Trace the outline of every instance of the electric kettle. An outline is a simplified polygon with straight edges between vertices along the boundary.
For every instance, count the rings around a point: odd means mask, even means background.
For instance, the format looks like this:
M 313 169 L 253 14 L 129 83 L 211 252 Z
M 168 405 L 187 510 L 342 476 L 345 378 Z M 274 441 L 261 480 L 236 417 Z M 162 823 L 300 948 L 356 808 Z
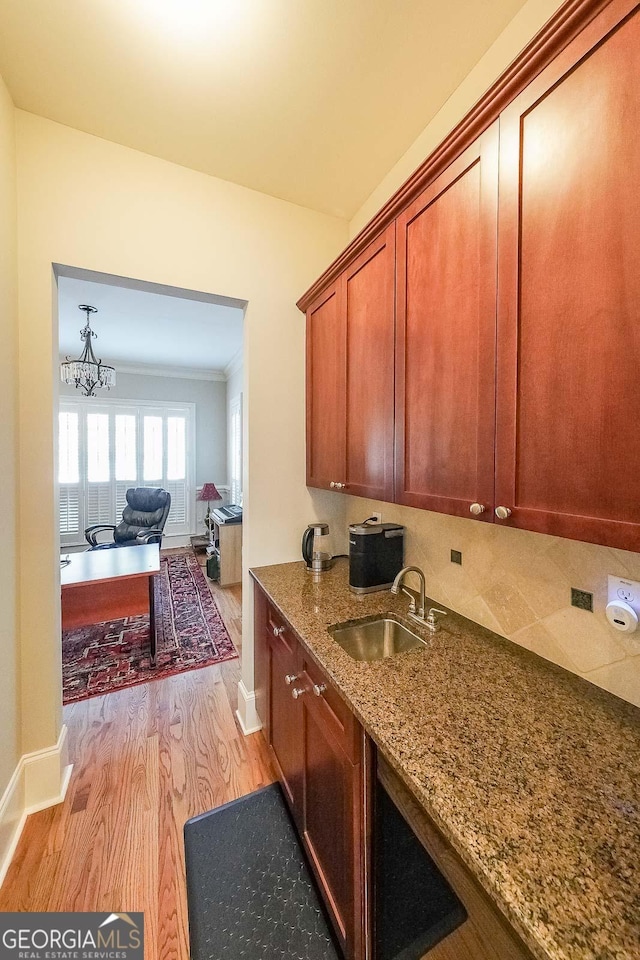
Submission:
M 302 538 L 302 555 L 309 572 L 320 572 L 330 569 L 333 564 L 333 558 L 330 551 L 329 530 L 329 524 L 322 522 L 316 522 L 307 527 Z

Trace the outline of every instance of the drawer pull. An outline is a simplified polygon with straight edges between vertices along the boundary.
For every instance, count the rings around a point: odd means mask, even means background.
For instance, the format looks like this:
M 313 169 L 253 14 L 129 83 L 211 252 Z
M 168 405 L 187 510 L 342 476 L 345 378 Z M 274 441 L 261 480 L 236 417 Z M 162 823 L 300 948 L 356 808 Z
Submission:
M 298 675 L 287 674 L 289 675 L 285 675 L 285 682 L 288 686 L 292 684 L 298 679 Z
M 495 510 L 495 514 L 499 520 L 504 520 L 509 518 L 512 512 L 510 508 L 503 506 L 498 506 Z
M 317 697 L 321 697 L 326 690 L 326 684 L 322 683 L 323 684 L 313 684 L 313 691 Z
M 307 692 L 305 688 L 294 688 L 292 691 L 292 697 L 296 700 L 300 697 Z
M 486 509 L 484 505 L 476 502 L 470 505 L 470 513 L 475 516 L 481 515 Z
M 286 628 L 283 626 L 274 626 L 273 629 L 273 634 L 276 638 L 277 637 L 284 633 Z

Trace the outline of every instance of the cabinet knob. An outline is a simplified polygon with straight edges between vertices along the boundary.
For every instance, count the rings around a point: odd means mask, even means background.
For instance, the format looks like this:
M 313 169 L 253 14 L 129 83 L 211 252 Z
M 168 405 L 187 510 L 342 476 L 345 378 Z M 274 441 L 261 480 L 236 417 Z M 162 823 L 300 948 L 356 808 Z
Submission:
M 477 502 L 473 502 L 470 506 L 469 510 L 472 515 L 477 516 L 483 513 L 486 509 L 485 505 Z
M 331 489 L 335 488 L 335 482 L 333 481 L 331 481 L 329 485 Z
M 286 628 L 283 626 L 274 626 L 273 629 L 273 635 L 277 637 L 284 633 Z
M 300 697 L 307 692 L 306 689 L 302 688 L 294 688 L 292 691 L 292 697 L 297 700 Z
M 291 685 L 293 683 L 298 679 L 297 675 L 287 674 L 289 675 L 285 675 L 285 682 L 287 685 Z
M 497 518 L 501 520 L 505 520 L 510 517 L 512 512 L 510 508 L 503 506 L 499 506 L 495 508 L 495 514 Z
M 322 696 L 326 689 L 326 684 L 322 683 L 323 684 L 313 684 L 313 693 L 318 697 Z

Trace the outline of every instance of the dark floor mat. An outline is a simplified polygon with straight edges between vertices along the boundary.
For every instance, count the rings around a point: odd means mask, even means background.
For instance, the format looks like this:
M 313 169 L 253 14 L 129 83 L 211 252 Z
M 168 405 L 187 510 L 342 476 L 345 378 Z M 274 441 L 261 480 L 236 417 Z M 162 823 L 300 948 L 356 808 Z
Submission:
M 187 891 L 192 960 L 341 960 L 334 944 L 313 882 L 278 785 L 274 784 L 188 821 L 184 829 L 187 876 Z

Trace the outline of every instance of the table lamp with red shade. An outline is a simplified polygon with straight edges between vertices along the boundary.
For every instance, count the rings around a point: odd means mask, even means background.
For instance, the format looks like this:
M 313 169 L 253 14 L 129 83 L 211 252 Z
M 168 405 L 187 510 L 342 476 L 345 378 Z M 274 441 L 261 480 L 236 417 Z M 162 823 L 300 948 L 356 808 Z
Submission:
M 209 537 L 210 545 L 213 545 L 213 524 L 211 520 L 211 509 L 210 505 L 211 501 L 222 500 L 222 496 L 217 489 L 214 483 L 204 483 L 196 498 L 199 502 L 207 502 L 208 506 L 204 521 L 205 525 L 209 532 Z

